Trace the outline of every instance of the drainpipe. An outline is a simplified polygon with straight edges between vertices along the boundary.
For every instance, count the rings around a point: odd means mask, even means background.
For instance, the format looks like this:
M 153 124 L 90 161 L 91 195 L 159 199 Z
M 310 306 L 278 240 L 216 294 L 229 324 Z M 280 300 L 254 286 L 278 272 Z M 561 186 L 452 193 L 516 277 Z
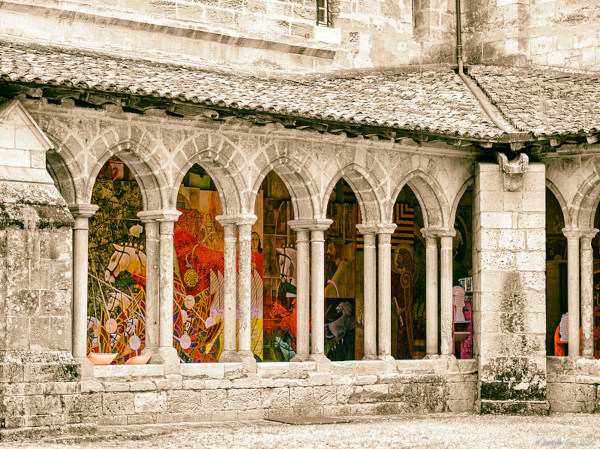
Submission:
M 456 33 L 457 45 L 456 52 L 458 68 L 458 72 L 459 76 L 463 77 L 463 59 L 462 36 L 461 13 L 461 0 L 456 0 Z
M 456 53 L 458 69 L 458 74 L 462 81 L 468 88 L 484 110 L 487 115 L 498 128 L 509 134 L 513 134 L 518 133 L 499 113 L 494 110 L 494 107 L 486 97 L 484 93 L 478 88 L 470 77 L 464 73 L 463 62 L 462 30 L 461 19 L 461 0 L 456 0 Z

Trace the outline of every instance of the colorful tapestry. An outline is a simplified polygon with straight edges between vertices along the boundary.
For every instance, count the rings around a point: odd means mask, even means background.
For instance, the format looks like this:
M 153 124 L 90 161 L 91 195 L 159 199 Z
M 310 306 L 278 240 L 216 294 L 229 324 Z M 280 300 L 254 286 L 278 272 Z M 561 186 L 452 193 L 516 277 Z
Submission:
M 145 308 L 146 256 L 144 250 L 145 241 L 144 228 L 136 215 L 142 208 L 142 197 L 139 187 L 128 169 L 120 160 L 113 158 L 106 163 L 99 174 L 93 189 L 92 204 L 97 204 L 99 209 L 89 222 L 88 316 L 87 327 L 88 332 L 87 351 L 98 353 L 117 353 L 114 363 L 122 363 L 132 356 L 140 353 L 144 346 L 145 336 Z
M 287 221 L 293 218 L 291 201 L 287 199 L 289 195 L 279 178 L 271 175 L 266 186 L 267 194 L 272 196 L 264 199 L 264 244 L 262 248 L 265 263 L 264 272 L 264 300 L 263 307 L 264 361 L 290 361 L 296 354 L 296 333 L 297 317 L 296 294 L 296 276 L 297 258 L 295 246 L 295 235 L 287 225 Z
M 224 240 L 222 227 L 214 218 L 221 213 L 218 192 L 191 187 L 180 187 L 178 199 L 178 208 L 182 214 L 175 226 L 174 245 L 176 256 L 174 262 L 174 345 L 182 361 L 187 363 L 210 362 L 218 361 L 223 348 L 224 286 Z M 263 266 L 262 255 L 255 244 L 252 252 L 251 319 L 252 333 L 251 348 L 256 358 L 262 360 L 263 339 L 262 326 L 262 276 Z M 260 239 L 262 228 L 262 219 L 253 228 L 253 237 Z

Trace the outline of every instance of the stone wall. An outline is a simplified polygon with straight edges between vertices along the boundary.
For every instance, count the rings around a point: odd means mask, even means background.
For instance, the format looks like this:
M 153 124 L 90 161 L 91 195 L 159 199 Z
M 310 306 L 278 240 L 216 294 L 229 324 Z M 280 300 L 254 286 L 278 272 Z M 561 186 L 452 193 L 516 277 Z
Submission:
M 600 411 L 600 396 L 599 392 L 600 382 L 600 364 L 598 360 L 582 359 L 575 361 L 567 357 L 548 357 L 547 364 L 547 396 L 552 412 L 591 413 Z
M 524 158 L 519 163 L 508 163 L 505 156 L 500 165 L 479 163 L 476 170 L 474 198 L 474 314 L 474 352 L 479 361 L 479 410 L 483 413 L 547 413 L 546 390 L 545 319 L 545 172 L 543 164 L 527 164 Z
M 10 37 L 33 39 L 58 44 L 107 50 L 130 54 L 149 54 L 172 58 L 193 60 L 200 58 L 216 62 L 225 62 L 279 69 L 317 70 L 339 68 L 384 66 L 414 63 L 449 62 L 453 61 L 454 0 L 418 1 L 413 12 L 413 0 L 330 0 L 330 26 L 317 25 L 316 0 L 212 0 L 196 1 L 174 0 L 105 0 L 97 2 L 83 1 L 29 0 L 16 2 L 11 0 L 0 3 L 0 33 Z
M 15 101 L 4 104 L 0 109 L 0 428 L 22 427 L 71 423 L 71 418 L 65 410 L 55 413 L 54 409 L 63 407 L 59 393 L 76 391 L 79 369 L 71 355 L 71 234 L 72 218 L 63 199 L 45 169 L 45 151 L 52 146 L 20 103 Z
M 329 370 L 317 370 L 314 362 L 292 363 L 259 363 L 256 372 L 245 371 L 240 363 L 181 365 L 181 374 L 164 375 L 160 365 L 149 365 L 138 367 L 108 366 L 96 368 L 96 377 L 81 382 L 81 401 L 92 404 L 86 413 L 97 416 L 101 424 L 131 424 L 246 419 L 260 419 L 277 416 L 336 416 L 447 412 L 471 412 L 475 398 L 475 362 L 465 361 L 450 366 L 446 360 L 387 363 L 374 361 L 330 363 Z
M 464 25 L 466 54 L 470 63 L 536 65 L 564 67 L 591 70 L 597 70 L 600 62 L 600 4 L 593 0 L 464 0 Z

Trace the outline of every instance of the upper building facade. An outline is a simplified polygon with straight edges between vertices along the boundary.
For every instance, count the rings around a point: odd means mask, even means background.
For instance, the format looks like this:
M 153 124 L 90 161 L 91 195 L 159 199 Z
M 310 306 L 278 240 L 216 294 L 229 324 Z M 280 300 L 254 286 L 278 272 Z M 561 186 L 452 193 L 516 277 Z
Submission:
M 142 0 L 9 0 L 0 5 L 0 35 L 73 47 L 101 50 L 137 56 L 145 54 L 181 62 L 199 60 L 278 69 L 312 71 L 456 62 L 456 0 L 291 0 L 287 1 L 261 0 L 244 1 Z M 472 64 L 535 65 L 596 70 L 599 64 L 600 6 L 594 0 L 470 0 L 462 3 L 461 18 L 465 61 Z

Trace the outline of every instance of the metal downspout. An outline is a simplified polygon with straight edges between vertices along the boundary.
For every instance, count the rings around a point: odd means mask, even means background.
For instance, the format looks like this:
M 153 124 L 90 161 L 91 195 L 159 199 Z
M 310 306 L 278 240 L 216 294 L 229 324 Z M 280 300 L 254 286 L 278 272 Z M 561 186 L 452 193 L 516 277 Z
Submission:
M 518 133 L 518 130 L 511 125 L 507 120 L 502 117 L 485 95 L 469 76 L 464 73 L 463 60 L 462 32 L 461 9 L 461 0 L 456 0 L 456 52 L 458 71 L 458 75 L 479 103 L 487 115 L 498 128 L 509 134 Z

